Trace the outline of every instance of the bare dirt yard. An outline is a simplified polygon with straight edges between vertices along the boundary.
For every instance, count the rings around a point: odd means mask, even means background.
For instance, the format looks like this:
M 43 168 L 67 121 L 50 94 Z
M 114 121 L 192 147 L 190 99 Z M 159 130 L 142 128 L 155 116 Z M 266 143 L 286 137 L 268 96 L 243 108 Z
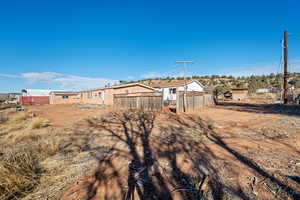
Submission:
M 300 108 L 296 106 L 285 106 L 257 103 L 243 103 L 226 102 L 188 114 L 178 114 L 167 112 L 117 111 L 107 107 L 88 108 L 77 105 L 55 105 L 29 106 L 25 112 L 2 111 L 3 120 L 0 124 L 0 158 L 0 176 L 5 175 L 5 179 L 0 180 L 0 199 L 62 199 L 67 200 L 110 199 L 198 199 L 257 199 L 261 200 L 278 199 L 300 199 Z M 8 184 L 15 185 L 9 190 Z M 26 176 L 18 170 L 26 171 Z

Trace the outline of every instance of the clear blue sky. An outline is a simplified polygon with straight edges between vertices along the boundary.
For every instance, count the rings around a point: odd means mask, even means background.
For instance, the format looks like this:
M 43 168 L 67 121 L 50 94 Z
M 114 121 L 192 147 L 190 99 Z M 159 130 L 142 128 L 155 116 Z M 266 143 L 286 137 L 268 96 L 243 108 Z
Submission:
M 279 69 L 278 65 L 281 55 L 280 42 L 283 30 L 287 29 L 291 32 L 290 41 L 290 51 L 291 67 L 293 71 L 300 70 L 300 4 L 295 0 L 188 0 L 79 0 L 14 0 L 4 1 L 0 0 L 0 92 L 11 91 L 18 91 L 22 88 L 63 89 L 76 89 L 98 87 L 110 81 L 117 80 L 133 80 L 156 76 L 173 76 L 180 75 L 182 71 L 182 66 L 174 64 L 177 59 L 191 59 L 195 63 L 187 67 L 189 75 L 223 74 L 244 75 L 270 73 L 277 73 Z

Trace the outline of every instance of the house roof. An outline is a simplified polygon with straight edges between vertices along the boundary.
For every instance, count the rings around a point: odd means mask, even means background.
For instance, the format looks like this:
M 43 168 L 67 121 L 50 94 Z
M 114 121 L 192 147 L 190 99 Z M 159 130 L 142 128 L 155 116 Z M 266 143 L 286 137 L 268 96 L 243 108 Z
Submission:
M 231 91 L 248 91 L 248 88 L 232 88 Z
M 152 86 L 154 88 L 161 88 L 172 87 L 176 87 L 183 86 L 189 84 L 193 82 L 197 82 L 200 86 L 204 88 L 204 86 L 197 80 L 177 80 L 175 81 L 169 82 L 165 82 L 154 84 L 150 84 L 150 86 Z
M 75 95 L 79 94 L 79 92 L 73 91 L 51 91 L 50 94 L 66 95 Z
M 48 90 L 32 89 L 24 89 L 23 88 L 22 93 L 26 93 L 26 96 L 49 96 L 49 95 L 52 90 Z
M 126 88 L 126 87 L 139 86 L 150 89 L 150 90 L 154 90 L 156 89 L 152 87 L 144 84 L 139 83 L 135 82 L 137 83 L 131 83 L 118 85 L 107 87 L 97 88 L 88 90 L 84 90 L 80 92 L 93 91 L 100 90 L 111 89 Z
M 129 84 L 124 84 L 110 87 L 114 89 L 128 87 L 135 86 L 139 86 L 153 90 L 155 90 L 155 88 L 150 86 L 139 83 L 127 83 Z

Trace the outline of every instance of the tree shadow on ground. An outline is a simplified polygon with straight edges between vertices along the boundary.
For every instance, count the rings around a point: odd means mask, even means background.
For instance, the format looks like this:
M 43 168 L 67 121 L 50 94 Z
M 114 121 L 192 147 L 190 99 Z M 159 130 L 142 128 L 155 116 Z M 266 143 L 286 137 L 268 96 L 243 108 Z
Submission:
M 252 160 L 248 158 L 240 153 L 231 148 L 222 141 L 219 137 L 215 135 L 211 135 L 211 140 L 213 141 L 220 146 L 233 155 L 241 162 L 252 169 L 263 177 L 268 179 L 277 186 L 283 191 L 285 192 L 294 199 L 300 199 L 300 194 L 298 193 L 292 188 L 285 184 L 281 181 L 273 176 L 267 172 L 256 163 Z
M 227 168 L 216 163 L 215 160 L 222 160 L 222 158 L 216 156 L 206 143 L 213 143 L 232 155 L 243 164 L 252 169 L 263 177 L 269 179 L 281 189 L 294 199 L 300 199 L 299 195 L 295 190 L 268 173 L 253 161 L 225 144 L 222 140 L 201 118 L 197 118 L 186 115 L 180 116 L 173 114 L 168 114 L 168 120 L 177 125 L 155 125 L 156 114 L 152 112 L 133 111 L 129 111 L 125 113 L 113 113 L 109 117 L 97 119 L 96 118 L 87 120 L 90 126 L 95 129 L 104 130 L 106 133 L 116 145 L 111 147 L 111 151 L 99 160 L 99 167 L 94 175 L 94 179 L 88 185 L 87 199 L 99 198 L 106 199 L 123 199 L 127 200 L 138 199 L 196 199 L 224 199 L 232 197 L 238 197 L 244 200 L 249 200 L 254 197 L 247 193 L 238 185 L 231 185 L 227 183 L 219 172 L 221 168 Z M 127 175 L 126 179 L 123 174 Z
M 130 112 L 128 113 L 115 113 L 109 118 L 100 121 L 96 120 L 89 121 L 90 125 L 96 128 L 99 128 L 108 132 L 112 138 L 125 145 L 126 149 L 116 149 L 113 156 L 114 158 L 122 156 L 129 159 L 128 169 L 127 185 L 128 189 L 125 191 L 122 189 L 121 193 L 126 200 L 133 199 L 136 193 L 140 199 L 170 199 L 170 192 L 167 187 L 162 175 L 158 168 L 156 161 L 153 157 L 149 139 L 154 125 L 155 116 L 153 113 L 135 112 Z M 106 182 L 102 175 L 100 175 L 102 170 L 97 170 L 97 181 Z M 111 168 L 113 168 L 111 158 L 110 158 L 103 161 L 111 163 Z M 113 170 L 115 175 L 118 170 Z M 120 188 L 124 188 L 123 184 Z M 127 148 L 128 152 L 125 152 Z
M 219 102 L 216 108 L 219 108 L 233 110 L 243 112 L 255 113 L 268 114 L 279 114 L 291 116 L 300 116 L 300 106 L 298 105 L 292 105 L 272 104 L 257 104 L 249 103 L 231 102 Z
M 210 141 L 211 141 L 218 145 L 228 152 L 236 158 L 242 163 L 252 169 L 257 173 L 263 177 L 270 180 L 270 181 L 283 191 L 290 197 L 291 197 L 296 200 L 296 199 L 300 199 L 300 194 L 295 190 L 294 189 L 273 176 L 267 172 L 254 161 L 248 158 L 237 151 L 230 147 L 219 137 L 217 133 L 213 131 L 211 127 L 203 127 L 203 123 L 201 122 L 201 118 L 197 119 L 199 120 L 196 120 L 199 125 L 200 126 L 205 129 L 207 134 L 206 134 Z
M 105 130 L 111 137 L 114 142 L 120 142 L 118 147 L 114 147 L 109 156 L 99 160 L 99 167 L 94 176 L 94 180 L 89 185 L 87 199 L 91 199 L 97 196 L 98 189 L 101 184 L 104 189 L 101 194 L 103 199 L 109 199 L 121 197 L 127 200 L 136 198 L 141 199 L 222 199 L 225 190 L 238 196 L 242 199 L 250 199 L 243 192 L 224 185 L 219 180 L 217 170 L 209 160 L 213 158 L 214 154 L 207 148 L 201 147 L 201 141 L 193 141 L 193 138 L 183 137 L 185 131 L 183 128 L 165 127 L 160 127 L 159 131 L 164 135 L 153 135 L 154 122 L 156 117 L 155 113 L 136 111 L 132 111 L 127 113 L 114 113 L 109 117 L 101 119 L 89 119 L 88 121 L 90 126 L 100 130 Z M 119 159 L 129 160 L 128 165 L 126 170 L 128 175 L 125 182 L 120 171 L 120 167 L 116 166 L 115 160 Z M 108 194 L 112 186 L 111 179 L 115 179 L 117 183 L 114 187 L 118 187 L 118 194 Z M 188 170 L 184 171 L 180 165 L 183 162 L 187 162 L 189 166 Z M 210 188 L 209 194 L 203 188 Z M 185 128 L 190 125 L 187 123 L 182 126 Z M 184 123 L 180 118 L 176 118 L 179 122 Z M 164 160 L 163 165 L 161 160 Z

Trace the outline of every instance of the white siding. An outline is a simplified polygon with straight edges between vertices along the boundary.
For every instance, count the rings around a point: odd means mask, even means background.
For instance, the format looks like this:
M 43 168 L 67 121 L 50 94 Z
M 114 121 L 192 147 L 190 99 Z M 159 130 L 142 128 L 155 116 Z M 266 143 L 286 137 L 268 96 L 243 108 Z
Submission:
M 176 100 L 176 94 L 171 94 L 170 91 L 171 88 L 176 88 L 178 92 L 179 91 L 184 91 L 184 86 L 181 86 L 177 87 L 169 87 L 163 88 L 163 99 L 164 101 L 171 100 Z M 192 91 L 203 92 L 204 90 L 204 89 L 198 82 L 194 81 L 187 84 L 187 91 Z
M 187 85 L 187 91 L 194 91 L 203 92 L 204 90 L 204 88 L 196 82 L 195 81 L 190 83 Z
M 192 91 L 203 92 L 204 90 L 204 88 L 196 82 L 189 82 L 191 83 L 187 84 L 187 91 Z M 180 91 L 184 91 L 184 86 L 179 86 L 178 89 Z

